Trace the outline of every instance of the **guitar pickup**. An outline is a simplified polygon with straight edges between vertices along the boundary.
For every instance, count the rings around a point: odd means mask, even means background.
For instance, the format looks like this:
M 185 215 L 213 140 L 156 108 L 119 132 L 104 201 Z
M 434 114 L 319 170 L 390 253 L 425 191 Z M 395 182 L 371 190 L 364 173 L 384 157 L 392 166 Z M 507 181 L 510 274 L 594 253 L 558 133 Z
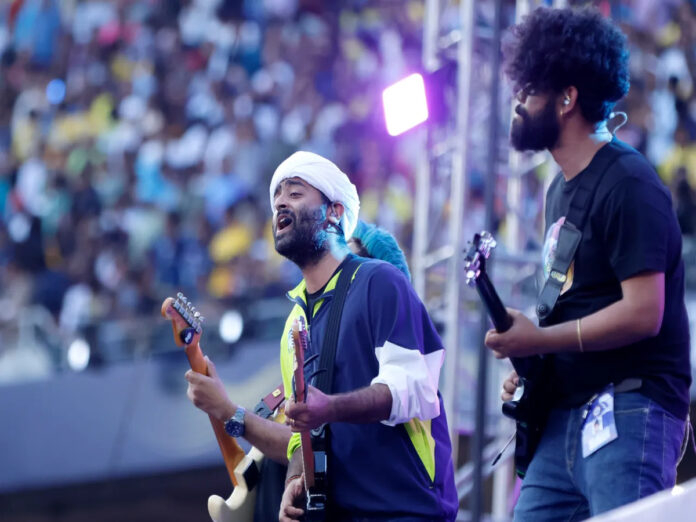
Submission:
M 325 451 L 314 451 L 314 460 L 315 480 L 325 477 L 327 470 L 327 457 Z

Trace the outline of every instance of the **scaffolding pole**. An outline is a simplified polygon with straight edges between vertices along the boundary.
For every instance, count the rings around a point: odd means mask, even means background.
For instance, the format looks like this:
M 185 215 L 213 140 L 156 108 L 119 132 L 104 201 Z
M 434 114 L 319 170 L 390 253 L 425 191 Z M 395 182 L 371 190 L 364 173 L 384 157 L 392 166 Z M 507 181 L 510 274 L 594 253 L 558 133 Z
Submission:
M 494 0 L 493 35 L 491 45 L 491 68 L 493 72 L 490 89 L 490 106 L 486 177 L 485 190 L 485 228 L 490 231 L 494 229 L 494 192 L 498 173 L 499 105 L 499 93 L 500 83 L 499 79 L 501 38 L 502 8 L 502 0 Z M 472 453 L 472 457 L 474 464 L 474 482 L 472 500 L 472 522 L 479 522 L 482 517 L 484 501 L 483 496 L 484 465 L 483 452 L 486 442 L 486 434 L 487 418 L 486 403 L 488 383 L 488 351 L 484 344 L 484 337 L 488 327 L 489 321 L 485 308 L 481 306 L 481 326 L 478 347 L 478 357 L 475 420 L 475 426 Z M 490 272 L 491 263 L 488 267 Z
M 458 366 L 460 346 L 460 289 L 463 241 L 463 221 L 464 209 L 468 196 L 467 170 L 469 133 L 469 115 L 474 29 L 474 0 L 461 0 L 459 7 L 459 15 L 461 22 L 461 37 L 458 44 L 456 135 L 452 157 L 452 165 L 450 203 L 451 207 L 449 233 L 453 254 L 448 261 L 446 331 L 446 345 L 449 349 L 448 358 L 445 365 L 445 378 L 444 397 L 448 417 L 452 443 L 453 459 L 455 467 L 458 460 L 458 418 L 455 406 L 457 399 Z
M 447 285 L 444 298 L 445 308 L 444 320 L 447 354 L 444 367 L 443 399 L 449 426 L 453 460 L 456 466 L 458 455 L 458 445 L 457 384 L 460 343 L 460 309 L 461 253 L 463 246 L 463 223 L 464 209 L 467 199 L 467 154 L 469 106 L 474 30 L 474 0 L 461 0 L 457 8 L 460 25 L 456 35 L 450 33 L 447 45 L 456 44 L 457 69 L 455 131 L 443 139 L 442 144 L 433 143 L 433 133 L 430 129 L 422 135 L 423 159 L 418 165 L 416 175 L 416 205 L 414 210 L 413 273 L 414 288 L 425 302 L 427 297 L 427 269 L 441 262 L 446 262 L 446 277 Z M 448 243 L 433 252 L 429 252 L 429 241 L 432 234 L 429 225 L 432 173 L 436 160 L 433 149 L 443 144 L 451 163 L 449 184 L 450 204 L 447 217 Z M 438 0 L 426 0 L 423 37 L 423 65 L 427 72 L 434 72 L 440 65 L 441 42 L 440 21 L 443 4 Z

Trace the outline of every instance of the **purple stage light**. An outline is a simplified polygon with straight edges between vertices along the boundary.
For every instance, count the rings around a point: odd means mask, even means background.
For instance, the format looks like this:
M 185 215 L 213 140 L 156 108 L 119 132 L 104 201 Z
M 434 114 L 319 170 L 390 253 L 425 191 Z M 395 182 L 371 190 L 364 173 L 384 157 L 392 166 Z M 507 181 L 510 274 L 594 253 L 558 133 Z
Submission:
M 393 137 L 403 133 L 428 119 L 428 108 L 423 77 L 416 73 L 405 78 L 386 88 L 382 94 L 387 131 Z

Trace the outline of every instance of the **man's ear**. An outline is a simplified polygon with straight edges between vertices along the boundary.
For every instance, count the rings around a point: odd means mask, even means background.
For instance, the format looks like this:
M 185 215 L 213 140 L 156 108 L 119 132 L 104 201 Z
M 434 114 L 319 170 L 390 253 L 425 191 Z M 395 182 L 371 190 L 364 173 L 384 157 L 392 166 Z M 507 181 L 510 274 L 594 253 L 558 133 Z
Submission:
M 574 86 L 569 86 L 562 92 L 561 101 L 561 115 L 566 114 L 571 111 L 577 106 L 578 102 L 578 89 Z
M 338 202 L 334 202 L 329 205 L 327 211 L 327 217 L 329 221 L 335 224 L 339 223 L 344 213 L 345 209 L 342 203 Z

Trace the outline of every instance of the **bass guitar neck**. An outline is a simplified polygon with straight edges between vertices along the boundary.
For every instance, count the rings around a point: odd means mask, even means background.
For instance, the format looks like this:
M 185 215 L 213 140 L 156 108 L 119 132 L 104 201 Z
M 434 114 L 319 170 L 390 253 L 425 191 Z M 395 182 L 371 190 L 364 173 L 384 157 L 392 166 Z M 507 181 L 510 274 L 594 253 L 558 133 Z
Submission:
M 486 272 L 482 272 L 479 276 L 476 282 L 476 289 L 484 305 L 496 331 L 500 333 L 506 332 L 512 325 L 512 318 L 508 313 Z
M 519 384 L 512 400 L 503 403 L 502 408 L 503 414 L 515 420 L 517 428 L 516 435 L 515 460 L 517 474 L 523 477 L 539 442 L 545 418 L 545 414 L 548 410 L 544 374 L 547 361 L 538 356 L 520 358 L 509 358 L 519 377 Z M 469 286 L 475 287 L 496 330 L 501 333 L 509 330 L 513 322 L 486 272 L 486 262 L 497 243 L 489 233 L 484 231 L 475 235 L 465 259 L 466 281 Z

